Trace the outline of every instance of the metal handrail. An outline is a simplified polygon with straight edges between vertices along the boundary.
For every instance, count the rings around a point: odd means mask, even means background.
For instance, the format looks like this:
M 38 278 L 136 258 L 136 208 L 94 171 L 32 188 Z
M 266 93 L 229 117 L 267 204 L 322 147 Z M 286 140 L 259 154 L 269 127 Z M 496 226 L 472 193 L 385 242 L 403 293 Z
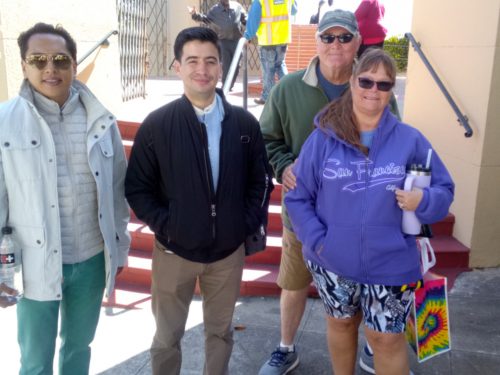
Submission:
M 454 111 L 458 118 L 458 122 L 464 127 L 466 131 L 464 135 L 467 138 L 472 136 L 473 131 L 469 124 L 468 118 L 462 113 L 455 102 L 442 82 L 428 60 L 420 47 L 420 43 L 415 40 L 414 36 L 410 33 L 406 33 L 405 36 L 411 43 L 413 47 L 422 60 L 425 65 L 438 86 L 441 90 L 450 105 Z
M 103 38 L 98 42 L 83 56 L 79 59 L 77 61 L 77 65 L 84 61 L 84 60 L 92 54 L 95 50 L 101 46 L 106 46 L 110 45 L 108 40 L 110 36 L 119 34 L 117 30 L 112 30 Z
M 242 63 L 241 68 L 243 75 L 243 107 L 247 110 L 247 90 L 248 84 L 247 61 L 247 39 L 242 36 L 238 42 L 225 82 L 223 84 L 223 91 L 225 96 L 228 93 L 240 59 L 240 55 L 242 58 Z

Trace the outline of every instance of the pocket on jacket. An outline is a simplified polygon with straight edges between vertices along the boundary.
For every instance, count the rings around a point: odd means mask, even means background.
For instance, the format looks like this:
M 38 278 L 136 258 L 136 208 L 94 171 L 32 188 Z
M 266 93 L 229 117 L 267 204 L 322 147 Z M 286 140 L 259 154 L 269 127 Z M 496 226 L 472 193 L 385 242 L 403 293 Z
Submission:
M 98 142 L 100 149 L 102 153 L 105 158 L 109 158 L 113 157 L 114 154 L 113 145 L 112 141 L 110 137 L 104 137 L 103 139 Z
M 359 246 L 360 230 L 359 226 L 345 226 L 331 225 L 329 227 L 321 250 L 317 252 L 317 256 L 324 262 L 325 268 L 329 269 L 338 274 L 347 276 L 359 272 Z
M 17 242 L 23 249 L 28 248 L 36 248 L 38 249 L 44 247 L 46 239 L 44 227 L 40 226 L 17 225 L 14 223 L 12 223 L 13 231 L 13 237 Z
M 366 247 L 371 250 L 367 254 L 367 260 L 370 267 L 370 271 L 373 276 L 380 277 L 386 277 L 389 275 L 395 275 L 402 274 L 413 271 L 418 264 L 418 259 L 414 250 L 409 247 L 404 236 L 399 227 L 393 226 L 368 226 L 366 230 Z
M 46 269 L 47 261 L 47 255 L 45 250 L 46 246 L 46 236 L 44 227 L 40 226 L 36 226 L 16 225 L 15 223 L 11 223 L 13 228 L 13 234 L 14 238 L 21 248 L 22 252 L 23 277 L 25 285 L 25 289 L 37 289 L 40 283 L 45 282 L 45 271 L 52 272 L 53 268 Z
M 39 135 L 27 134 L 17 137 L 7 135 L 0 141 L 0 146 L 2 154 L 3 167 L 5 175 L 20 181 L 32 181 L 41 179 L 41 162 L 42 158 L 41 151 L 41 140 Z

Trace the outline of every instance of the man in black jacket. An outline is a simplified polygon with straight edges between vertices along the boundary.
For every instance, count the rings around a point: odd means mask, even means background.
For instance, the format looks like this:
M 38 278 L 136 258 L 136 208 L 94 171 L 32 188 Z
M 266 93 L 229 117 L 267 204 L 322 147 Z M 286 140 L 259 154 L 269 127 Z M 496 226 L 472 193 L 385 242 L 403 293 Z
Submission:
M 126 196 L 137 217 L 148 225 L 155 234 L 152 272 L 152 307 L 157 327 L 151 350 L 153 374 L 180 374 L 181 354 L 180 342 L 184 332 L 189 306 L 198 280 L 202 295 L 205 332 L 205 373 L 224 374 L 228 372 L 228 364 L 233 344 L 231 323 L 235 304 L 239 292 L 245 253 L 244 240 L 262 225 L 262 208 L 266 203 L 272 187 L 264 145 L 257 119 L 241 108 L 231 106 L 216 87 L 220 74 L 220 49 L 216 33 L 208 28 L 194 27 L 179 32 L 174 47 L 176 72 L 183 81 L 185 93 L 181 98 L 154 111 L 145 119 L 135 139 L 126 178 Z

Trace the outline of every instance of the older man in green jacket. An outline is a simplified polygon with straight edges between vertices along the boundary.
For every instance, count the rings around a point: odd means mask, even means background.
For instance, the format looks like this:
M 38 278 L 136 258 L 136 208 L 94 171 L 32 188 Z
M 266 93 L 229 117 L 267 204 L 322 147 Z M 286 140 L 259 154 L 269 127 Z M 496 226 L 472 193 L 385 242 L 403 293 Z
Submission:
M 283 198 L 286 193 L 295 187 L 295 177 L 292 172 L 292 167 L 305 141 L 312 131 L 314 117 L 325 105 L 339 97 L 348 88 L 355 57 L 361 41 L 357 23 L 353 13 L 342 10 L 328 11 L 320 21 L 316 35 L 317 54 L 311 61 L 307 68 L 287 75 L 273 88 L 262 112 L 260 123 L 269 160 L 273 168 L 276 179 L 283 184 Z M 281 314 L 281 342 L 269 359 L 261 368 L 260 375 L 285 374 L 298 365 L 299 361 L 294 343 L 294 338 L 302 318 L 312 277 L 306 267 L 302 257 L 302 246 L 296 237 L 284 205 L 282 205 L 283 235 L 282 255 L 277 283 L 282 289 L 280 302 Z M 391 102 L 392 112 L 399 115 L 394 97 Z

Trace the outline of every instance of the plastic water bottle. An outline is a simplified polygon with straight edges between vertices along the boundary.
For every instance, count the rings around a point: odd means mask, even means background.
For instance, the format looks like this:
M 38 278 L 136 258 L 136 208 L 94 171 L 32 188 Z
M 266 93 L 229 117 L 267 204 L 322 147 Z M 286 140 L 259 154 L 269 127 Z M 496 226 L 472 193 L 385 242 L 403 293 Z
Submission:
M 7 226 L 2 228 L 2 238 L 0 242 L 0 282 L 11 288 L 15 289 L 18 293 L 15 297 L 2 292 L 1 295 L 10 299 L 18 300 L 22 297 L 23 293 L 22 263 L 21 260 L 21 249 L 12 238 L 12 228 Z

